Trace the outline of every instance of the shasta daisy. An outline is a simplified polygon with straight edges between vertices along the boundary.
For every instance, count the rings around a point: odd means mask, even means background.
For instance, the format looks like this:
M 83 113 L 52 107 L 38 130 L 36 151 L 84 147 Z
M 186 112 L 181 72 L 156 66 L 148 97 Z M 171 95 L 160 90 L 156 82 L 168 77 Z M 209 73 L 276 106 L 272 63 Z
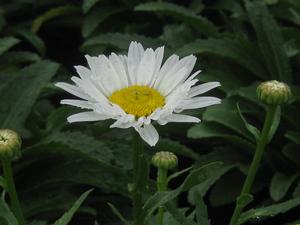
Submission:
M 89 68 L 81 66 L 75 66 L 77 72 L 80 77 L 74 76 L 70 79 L 74 82 L 74 85 L 62 82 L 55 83 L 57 86 L 81 99 L 64 99 L 60 103 L 87 109 L 88 111 L 75 114 L 68 117 L 69 122 L 97 121 L 101 120 L 112 119 L 116 121 L 109 127 L 128 128 L 133 127 L 150 146 L 154 146 L 157 142 L 159 138 L 158 133 L 152 124 L 155 120 L 159 125 L 164 125 L 169 122 L 191 122 L 196 123 L 201 121 L 197 117 L 181 114 L 182 110 L 201 108 L 220 103 L 221 99 L 214 97 L 198 96 L 216 87 L 220 86 L 220 82 L 212 82 L 196 85 L 197 81 L 196 77 L 201 71 L 197 71 L 190 76 L 196 61 L 196 57 L 192 55 L 187 56 L 181 59 L 176 55 L 171 55 L 163 64 L 164 47 L 160 47 L 155 50 L 150 48 L 144 49 L 140 43 L 135 42 L 131 42 L 127 55 L 118 55 L 113 53 L 108 57 L 101 55 L 94 57 L 86 55 Z

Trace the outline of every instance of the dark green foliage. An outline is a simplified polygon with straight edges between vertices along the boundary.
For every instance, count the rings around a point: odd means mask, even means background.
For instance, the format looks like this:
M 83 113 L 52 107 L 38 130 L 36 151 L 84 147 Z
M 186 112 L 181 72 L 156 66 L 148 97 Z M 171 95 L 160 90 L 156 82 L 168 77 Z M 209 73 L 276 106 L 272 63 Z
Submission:
M 164 215 L 165 225 L 196 225 L 223 224 L 232 216 L 221 211 L 231 212 L 231 204 L 236 200 L 255 149 L 256 142 L 264 120 L 264 107 L 258 100 L 255 93 L 258 82 L 275 79 L 287 82 L 291 85 L 294 98 L 278 112 L 273 128 L 278 128 L 269 144 L 253 190 L 254 200 L 242 215 L 240 223 L 260 219 L 259 224 L 273 224 L 275 218 L 278 224 L 297 224 L 300 216 L 288 217 L 286 213 L 292 209 L 299 210 L 300 183 L 299 179 L 300 157 L 300 129 L 299 124 L 300 102 L 300 5 L 298 0 L 219 0 L 213 1 L 195 0 L 181 1 L 93 0 L 73 1 L 61 0 L 57 1 L 11 0 L 0 4 L 0 128 L 12 128 L 19 132 L 23 139 L 23 158 L 14 164 L 17 187 L 29 225 L 69 224 L 100 225 L 131 224 L 130 186 L 132 181 L 132 139 L 130 130 L 109 129 L 110 121 L 91 123 L 67 124 L 66 117 L 81 110 L 73 107 L 60 106 L 59 101 L 67 94 L 53 86 L 56 81 L 68 81 L 75 73 L 72 66 L 80 64 L 86 65 L 83 54 L 100 55 L 114 51 L 125 55 L 130 41 L 139 41 L 146 47 L 165 46 L 165 55 L 177 54 L 181 57 L 193 53 L 198 59 L 195 68 L 204 71 L 198 76 L 199 82 L 220 81 L 222 86 L 207 94 L 222 98 L 222 104 L 202 110 L 194 110 L 186 113 L 199 117 L 203 122 L 196 124 L 170 124 L 158 127 L 161 138 L 155 148 L 145 148 L 146 160 L 150 161 L 152 155 L 157 151 L 166 150 L 174 152 L 179 158 L 179 165 L 169 179 L 172 189 L 163 193 L 156 193 L 152 167 L 149 183 L 145 184 L 143 213 L 150 225 L 155 225 L 157 208 L 164 205 L 166 210 Z M 0 225 L 18 225 L 3 196 L 0 202 Z M 72 208 L 79 195 L 91 188 L 96 188 L 91 194 L 85 193 Z M 6 187 L 4 180 L 0 179 L 1 190 Z M 243 199 L 248 204 L 251 199 L 247 196 Z

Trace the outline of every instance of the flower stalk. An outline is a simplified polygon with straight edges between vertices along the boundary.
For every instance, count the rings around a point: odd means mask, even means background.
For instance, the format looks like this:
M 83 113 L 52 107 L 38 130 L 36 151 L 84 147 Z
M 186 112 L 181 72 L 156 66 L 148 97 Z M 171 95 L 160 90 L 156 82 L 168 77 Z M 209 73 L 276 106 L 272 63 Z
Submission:
M 161 152 L 157 152 L 152 158 L 152 164 L 158 169 L 157 172 L 157 191 L 160 192 L 166 191 L 168 187 L 168 170 L 173 168 L 178 165 L 178 160 L 176 155 L 170 152 L 162 151 Z M 163 225 L 163 222 L 164 210 L 163 206 L 160 206 L 158 210 L 157 219 L 157 225 Z
M 167 169 L 163 168 L 158 168 L 157 177 L 157 190 L 160 192 L 166 191 L 167 189 Z M 163 220 L 164 210 L 163 206 L 160 206 L 158 210 L 157 221 L 157 225 L 163 225 Z
M 7 160 L 2 160 L 2 165 L 3 169 L 4 177 L 6 181 L 6 188 L 8 192 L 10 198 L 12 209 L 20 225 L 24 225 L 26 224 L 25 220 L 20 203 L 18 197 L 16 189 L 15 184 L 13 177 L 12 169 L 12 165 L 11 161 Z
M 142 160 L 144 156 L 143 153 L 143 143 L 137 132 L 133 131 L 133 142 L 134 140 L 133 147 L 133 184 L 132 193 L 133 213 L 133 217 L 134 225 L 144 225 L 142 210 L 143 203 L 142 202 L 142 198 L 143 186 L 146 184 L 143 184 L 143 165 L 142 167 L 143 160 Z

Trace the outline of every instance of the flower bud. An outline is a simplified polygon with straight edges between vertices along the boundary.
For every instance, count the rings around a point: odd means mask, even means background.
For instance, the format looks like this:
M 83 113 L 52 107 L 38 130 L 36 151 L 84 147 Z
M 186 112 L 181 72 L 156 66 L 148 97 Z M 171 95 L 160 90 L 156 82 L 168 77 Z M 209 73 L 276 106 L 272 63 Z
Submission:
M 155 167 L 159 168 L 168 169 L 166 170 L 171 169 L 177 166 L 178 162 L 178 159 L 176 155 L 171 152 L 163 151 L 159 152 L 157 152 L 152 158 L 152 163 Z
M 15 132 L 11 130 L 7 129 L 0 129 L 0 159 L 3 160 L 13 160 L 19 158 L 21 154 L 21 141 L 22 143 L 20 136 Z
M 270 80 L 272 81 L 267 81 L 260 84 L 257 88 L 257 93 L 259 100 L 268 105 L 280 105 L 288 102 L 292 95 L 290 88 L 286 83 L 281 82 L 274 80 Z

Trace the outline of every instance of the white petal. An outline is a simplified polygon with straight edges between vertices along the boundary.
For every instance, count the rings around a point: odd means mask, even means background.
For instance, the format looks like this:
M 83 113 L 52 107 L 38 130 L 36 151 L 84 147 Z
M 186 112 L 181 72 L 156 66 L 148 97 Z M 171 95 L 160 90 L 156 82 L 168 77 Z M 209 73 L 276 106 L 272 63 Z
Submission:
M 132 85 L 136 83 L 137 73 L 137 69 L 140 62 L 143 54 L 144 54 L 144 50 L 141 44 L 136 42 L 131 42 L 130 46 L 129 46 L 127 62 L 128 67 L 129 79 L 130 84 Z
M 84 112 L 75 114 L 68 117 L 67 119 L 69 123 L 78 122 L 96 121 L 108 119 L 111 117 L 109 115 L 101 114 L 95 113 L 97 112 L 90 111 L 88 112 Z
M 201 121 L 199 118 L 187 115 L 177 114 L 172 114 L 170 115 L 165 118 L 164 119 L 169 122 L 184 122 L 184 123 L 186 122 L 197 123 Z
M 99 73 L 101 74 L 101 78 L 99 81 L 102 85 L 108 92 L 109 95 L 111 95 L 114 91 L 119 90 L 123 87 L 119 77 L 110 61 L 106 56 L 102 55 L 101 55 L 97 58 L 99 59 L 98 63 L 100 64 L 100 69 Z
M 132 115 L 125 115 L 121 117 L 112 124 L 111 123 L 110 128 L 118 127 L 119 128 L 123 128 L 121 129 L 132 127 L 134 125 L 135 117 Z
M 189 93 L 189 97 L 193 97 L 204 93 L 208 91 L 217 87 L 221 86 L 222 85 L 218 82 L 210 82 L 206 83 L 203 84 L 199 85 L 198 85 L 190 89 Z
M 146 85 L 148 86 L 152 81 L 154 75 L 156 60 L 156 56 L 153 50 L 153 49 L 148 48 L 144 53 L 138 66 L 137 70 L 137 74 L 136 83 L 139 85 Z
M 155 63 L 154 76 L 149 86 L 152 87 L 157 79 L 159 74 L 160 69 L 162 64 L 164 53 L 164 47 L 160 47 L 155 50 L 155 61 L 156 61 Z
M 178 62 L 179 58 L 178 56 L 173 54 L 173 55 L 169 57 L 163 65 L 158 73 L 157 78 L 154 84 L 154 88 L 156 88 L 156 90 L 161 83 L 161 80 L 165 77 L 168 72 L 169 71 L 173 68 L 176 63 Z
M 101 91 L 99 89 L 101 88 L 96 87 L 94 82 L 93 84 L 92 81 L 90 79 L 86 79 L 82 80 L 79 78 L 74 76 L 70 79 L 74 82 L 87 94 L 93 99 L 98 102 L 101 101 L 107 101 L 107 99 Z
M 212 105 L 219 104 L 221 103 L 221 99 L 214 97 L 194 97 L 196 98 L 189 99 L 184 101 L 183 104 L 178 108 L 187 109 L 194 109 L 206 107 Z
M 121 82 L 122 87 L 128 87 L 129 83 L 128 81 L 128 77 L 125 66 L 123 62 L 119 56 L 114 53 L 112 53 L 109 57 L 109 59 L 115 70 L 117 74 L 118 75 Z
M 91 79 L 92 73 L 92 71 L 87 68 L 83 66 L 75 66 L 75 68 L 77 72 L 81 78 L 82 79 Z
M 187 69 L 184 67 L 182 68 L 174 74 L 173 74 L 172 78 L 171 76 L 167 79 L 163 79 L 161 84 L 158 88 L 159 91 L 165 96 L 166 96 L 174 90 L 182 81 L 186 73 Z
M 93 109 L 93 107 L 91 103 L 87 101 L 80 100 L 74 99 L 62 99 L 60 103 L 65 105 L 69 105 L 78 107 L 88 109 Z
M 158 133 L 152 124 L 148 124 L 150 125 L 145 125 L 142 127 L 135 128 L 138 132 L 143 140 L 149 144 L 151 146 L 155 146 L 159 139 L 159 137 Z
M 89 96 L 82 91 L 79 87 L 62 82 L 59 82 L 54 85 L 58 87 L 59 87 L 68 92 L 71 93 L 71 94 L 83 99 L 89 100 L 90 98 Z

